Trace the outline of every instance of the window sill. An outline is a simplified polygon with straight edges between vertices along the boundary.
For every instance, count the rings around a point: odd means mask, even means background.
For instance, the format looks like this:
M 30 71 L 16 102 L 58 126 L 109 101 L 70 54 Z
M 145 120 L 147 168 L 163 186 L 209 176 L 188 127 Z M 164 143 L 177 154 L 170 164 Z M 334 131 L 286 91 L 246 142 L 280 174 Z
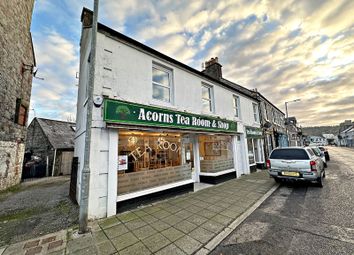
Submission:
M 166 102 L 153 99 L 149 102 L 149 105 L 157 107 L 162 107 L 167 108 L 172 110 L 176 110 L 178 108 L 171 103 Z

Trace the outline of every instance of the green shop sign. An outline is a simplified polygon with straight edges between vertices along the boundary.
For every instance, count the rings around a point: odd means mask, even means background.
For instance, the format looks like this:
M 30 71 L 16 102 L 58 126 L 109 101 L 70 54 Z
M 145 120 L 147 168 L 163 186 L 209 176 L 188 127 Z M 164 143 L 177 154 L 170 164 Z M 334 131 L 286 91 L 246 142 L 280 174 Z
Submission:
M 237 133 L 237 124 L 236 122 L 218 118 L 175 111 L 133 103 L 117 100 L 105 99 L 104 104 L 104 121 L 111 123 L 116 123 L 136 125 L 146 126 L 165 127 L 183 129 L 198 130 L 220 132 Z
M 249 138 L 261 138 L 263 134 L 261 128 L 251 127 L 246 127 L 246 137 Z

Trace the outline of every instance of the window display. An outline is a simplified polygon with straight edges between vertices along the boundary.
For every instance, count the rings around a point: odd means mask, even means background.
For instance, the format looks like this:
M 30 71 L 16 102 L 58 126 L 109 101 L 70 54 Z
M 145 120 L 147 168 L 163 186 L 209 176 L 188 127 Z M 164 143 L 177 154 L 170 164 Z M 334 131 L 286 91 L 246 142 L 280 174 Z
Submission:
M 127 156 L 127 168 L 124 172 L 133 172 L 151 169 L 161 168 L 181 165 L 181 138 L 179 133 L 161 133 L 139 132 L 121 131 L 119 135 L 119 143 L 118 149 L 119 157 L 123 156 Z
M 231 136 L 213 135 L 203 135 L 199 137 L 199 149 L 200 157 L 201 161 L 200 162 L 201 172 L 219 172 L 224 170 L 228 170 L 234 168 L 233 158 L 232 141 Z
M 249 162 L 250 165 L 255 164 L 255 156 L 253 144 L 253 139 L 247 139 L 248 150 L 248 154 Z

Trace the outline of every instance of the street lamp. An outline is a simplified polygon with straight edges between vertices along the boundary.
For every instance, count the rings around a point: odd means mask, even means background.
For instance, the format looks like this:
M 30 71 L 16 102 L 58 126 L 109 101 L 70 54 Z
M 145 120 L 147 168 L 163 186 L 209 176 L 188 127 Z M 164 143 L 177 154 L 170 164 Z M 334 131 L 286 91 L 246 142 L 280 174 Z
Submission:
M 287 108 L 288 103 L 294 102 L 298 102 L 302 99 L 296 99 L 294 100 L 285 102 L 286 118 L 285 129 L 286 127 L 286 133 L 288 141 L 288 147 L 290 143 L 290 139 L 288 129 L 288 117 L 289 119 L 288 112 L 288 106 Z
M 287 107 L 288 103 L 301 101 L 301 99 L 296 99 L 294 100 L 285 102 L 286 117 L 287 120 L 288 118 L 288 108 Z

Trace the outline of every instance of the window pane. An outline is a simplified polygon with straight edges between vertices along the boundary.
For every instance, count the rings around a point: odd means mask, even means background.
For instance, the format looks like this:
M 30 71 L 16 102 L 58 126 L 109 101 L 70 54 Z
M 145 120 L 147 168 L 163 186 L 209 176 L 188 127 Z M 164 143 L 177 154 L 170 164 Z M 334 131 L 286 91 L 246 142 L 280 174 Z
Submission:
M 155 84 L 153 84 L 153 98 L 156 99 L 168 102 L 170 102 L 170 89 L 165 87 L 160 86 Z
M 280 159 L 305 160 L 309 159 L 308 155 L 307 154 L 304 149 L 275 149 L 270 156 L 270 159 Z
M 239 109 L 238 111 L 239 105 L 239 98 L 238 97 L 234 97 L 234 104 L 235 116 L 238 117 L 239 115 Z
M 164 71 L 153 68 L 153 75 L 152 79 L 154 83 L 155 82 L 163 85 L 168 87 L 170 86 L 169 81 L 169 73 Z
M 211 106 L 211 101 L 207 100 L 202 100 L 202 108 L 204 112 L 210 112 L 212 111 Z
M 260 161 L 258 153 L 258 139 L 254 139 L 254 148 L 255 158 L 256 162 L 260 162 Z
M 255 159 L 253 150 L 253 146 L 252 139 L 247 139 L 248 148 L 248 152 L 249 164 L 253 164 L 255 163 Z
M 202 98 L 207 99 L 211 99 L 210 92 L 210 88 L 205 86 L 202 86 Z

